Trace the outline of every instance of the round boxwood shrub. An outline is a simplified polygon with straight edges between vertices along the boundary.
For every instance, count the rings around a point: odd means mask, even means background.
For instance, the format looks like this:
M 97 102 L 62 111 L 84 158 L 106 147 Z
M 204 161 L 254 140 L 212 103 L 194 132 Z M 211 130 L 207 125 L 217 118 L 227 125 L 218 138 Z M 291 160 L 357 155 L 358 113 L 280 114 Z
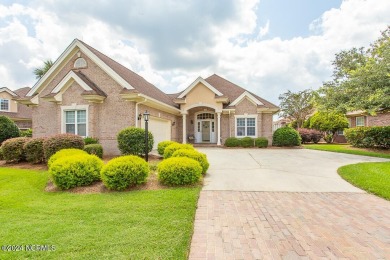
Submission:
M 63 149 L 67 149 L 71 148 L 80 149 L 82 150 L 84 147 L 84 141 L 82 137 L 77 135 L 71 134 L 60 134 L 49 137 L 45 140 L 43 144 L 44 154 L 45 156 L 45 160 L 48 161 L 52 155 L 53 155 L 57 152 Z
M 163 156 L 165 148 L 170 145 L 178 142 L 170 141 L 163 141 L 159 143 L 158 142 L 157 150 L 159 155 Z
M 0 148 L 0 160 L 3 160 L 4 159 L 3 155 L 3 151 L 1 147 Z
M 46 138 L 32 138 L 32 139 L 25 143 L 23 148 L 25 152 L 26 158 L 27 161 L 33 163 L 40 163 L 44 161 L 44 158 L 43 143 L 45 139 Z
M 260 138 L 256 138 L 255 141 L 255 146 L 260 148 L 264 148 L 268 147 L 268 139 L 264 137 L 258 137 Z
M 299 146 L 301 143 L 301 138 L 298 132 L 294 129 L 290 127 L 283 127 L 276 130 L 273 135 L 273 139 L 272 142 L 273 146 Z
M 53 155 L 52 155 L 48 161 L 48 168 L 50 168 L 53 163 L 57 160 L 64 157 L 74 156 L 83 155 L 87 155 L 88 153 L 84 151 L 79 149 L 75 149 L 71 148 L 72 149 L 63 149 L 57 152 Z
M 25 160 L 25 152 L 23 148 L 25 143 L 30 140 L 30 138 L 24 137 L 19 137 L 15 138 L 7 139 L 7 140 L 3 142 L 2 147 L 3 155 L 4 159 L 8 162 L 19 162 Z
M 104 184 L 108 189 L 115 190 L 123 190 L 129 187 L 145 183 L 148 175 L 149 171 L 148 163 L 142 159 L 136 156 L 122 156 L 111 160 L 102 168 L 101 173 L 101 178 Z
M 86 152 L 89 154 L 93 154 L 99 157 L 99 158 L 103 158 L 103 148 L 101 144 L 87 144 L 89 145 L 85 145 L 84 150 Z
M 252 147 L 254 147 L 254 139 L 250 137 L 245 137 L 241 139 L 241 146 L 245 148 Z
M 117 134 L 118 147 L 122 154 L 127 155 L 138 155 L 140 156 L 145 154 L 145 129 L 133 127 L 129 127 L 122 130 Z M 148 130 L 148 153 L 153 150 L 154 139 L 152 133 Z
M 241 144 L 241 140 L 235 137 L 231 137 L 227 138 L 224 144 L 227 147 L 239 147 Z
M 201 177 L 202 173 L 202 168 L 199 163 L 195 160 L 190 158 L 184 157 L 173 157 L 162 161 L 158 166 L 158 178 L 161 183 L 165 185 L 173 186 L 182 185 L 188 185 L 193 184 L 199 181 Z
M 12 138 L 18 137 L 20 136 L 20 132 L 17 126 L 9 117 L 5 116 L 0 116 L 0 145 L 6 140 Z
M 100 180 L 100 173 L 103 163 L 101 159 L 94 155 L 84 154 L 79 154 L 72 156 L 65 156 L 58 159 L 54 162 L 49 169 L 49 172 L 55 185 L 61 189 L 68 189 L 76 187 L 85 186 L 89 185 L 96 181 Z
M 187 144 L 173 143 L 165 148 L 163 156 L 165 160 L 166 159 L 170 158 L 175 151 L 182 149 L 187 149 L 194 150 L 194 148 L 191 144 Z
M 176 150 L 172 155 L 172 157 L 185 157 L 193 159 L 197 161 L 198 161 L 202 168 L 202 172 L 204 175 L 207 171 L 209 167 L 209 162 L 208 162 L 206 154 L 198 152 L 199 151 L 194 150 L 184 149 L 179 149 L 181 150 Z

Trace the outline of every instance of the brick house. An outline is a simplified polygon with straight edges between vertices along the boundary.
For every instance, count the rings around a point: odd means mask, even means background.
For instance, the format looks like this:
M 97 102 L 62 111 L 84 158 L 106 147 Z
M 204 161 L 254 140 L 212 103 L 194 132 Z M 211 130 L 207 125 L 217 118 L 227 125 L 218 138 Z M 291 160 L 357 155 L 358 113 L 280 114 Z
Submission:
M 15 122 L 19 129 L 24 130 L 32 128 L 32 113 L 31 108 L 24 105 L 18 104 L 14 99 L 24 98 L 31 89 L 28 87 L 21 88 L 13 91 L 5 87 L 0 88 L 0 115 L 8 117 Z
M 211 143 L 222 145 L 227 138 L 232 136 L 243 137 L 247 136 L 272 138 L 272 116 L 279 110 L 277 106 L 215 74 L 205 79 L 199 77 L 182 92 L 175 94 L 166 94 L 139 75 L 128 69 L 80 40 L 75 39 L 61 55 L 50 69 L 34 86 L 25 98 L 20 98 L 18 102 L 32 106 L 33 133 L 34 137 L 48 136 L 59 133 L 74 133 L 83 136 L 91 136 L 99 138 L 107 154 L 118 154 L 116 135 L 122 129 L 129 126 L 144 127 L 144 122 L 142 115 L 146 110 L 150 113 L 149 130 L 153 133 L 156 147 L 158 142 L 165 140 L 172 140 L 180 142 Z

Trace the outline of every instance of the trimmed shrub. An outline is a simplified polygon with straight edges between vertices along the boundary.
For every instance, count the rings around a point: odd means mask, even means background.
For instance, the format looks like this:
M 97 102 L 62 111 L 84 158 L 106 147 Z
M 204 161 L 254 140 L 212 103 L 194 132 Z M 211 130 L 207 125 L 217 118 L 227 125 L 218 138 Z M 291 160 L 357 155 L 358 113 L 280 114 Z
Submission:
M 301 137 L 302 141 L 302 143 L 311 143 L 309 142 L 317 143 L 319 142 L 323 135 L 320 131 L 314 129 L 300 128 L 298 131 Z
M 24 137 L 19 137 L 15 138 L 12 138 L 7 140 L 3 142 L 2 146 L 3 155 L 4 159 L 8 162 L 19 162 L 25 160 L 25 152 L 23 148 L 25 143 L 30 140 L 30 138 Z
M 200 180 L 202 173 L 202 168 L 199 163 L 195 160 L 190 158 L 182 157 L 173 157 L 162 161 L 158 166 L 158 178 L 161 183 L 165 185 L 173 186 L 180 185 L 188 185 L 196 183 Z
M 89 185 L 96 181 L 100 180 L 100 172 L 104 162 L 95 155 L 83 154 L 78 155 L 70 156 L 65 156 L 55 160 L 49 169 L 49 172 L 55 185 L 61 189 L 68 189 L 76 187 L 85 186 Z
M 98 138 L 90 137 L 85 137 L 84 139 L 84 143 L 85 145 L 94 144 L 99 144 L 99 140 Z
M 333 141 L 333 134 L 331 133 L 327 133 L 324 135 L 324 139 L 326 143 L 332 143 Z
M 101 178 L 104 184 L 108 189 L 115 190 L 123 190 L 129 187 L 134 186 L 145 183 L 149 172 L 149 167 L 147 162 L 140 158 L 136 156 L 122 156 L 111 160 L 102 168 L 101 173 Z
M 43 162 L 45 157 L 44 158 L 43 143 L 45 139 L 46 138 L 33 138 L 25 143 L 23 148 L 25 152 L 26 158 L 27 161 L 31 163 L 39 163 Z
M 138 155 L 140 156 L 145 154 L 145 129 L 133 127 L 129 127 L 122 130 L 117 134 L 118 147 L 122 154 L 127 155 Z M 153 134 L 148 130 L 148 153 L 152 151 L 154 142 Z
M 241 144 L 241 140 L 238 138 L 234 137 L 230 137 L 226 139 L 224 145 L 227 147 L 239 147 Z
M 194 150 L 194 147 L 190 144 L 185 144 L 175 143 L 170 145 L 165 148 L 163 156 L 165 160 L 166 159 L 170 158 L 175 151 L 182 149 L 187 149 Z
M 4 159 L 3 155 L 3 151 L 1 147 L 0 148 L 0 160 L 3 160 Z
M 276 130 L 273 135 L 272 145 L 275 146 L 299 146 L 301 143 L 301 138 L 298 132 L 294 129 L 290 127 L 283 127 Z
M 59 134 L 50 137 L 45 140 L 43 144 L 44 153 L 45 157 L 45 160 L 48 161 L 52 155 L 53 155 L 57 152 L 63 149 L 68 149 L 72 148 L 77 149 L 81 149 L 81 151 L 84 147 L 84 141 L 82 137 L 77 135 L 71 134 Z
M 241 143 L 240 141 L 242 147 L 246 148 L 250 147 L 254 147 L 254 139 L 250 137 L 245 137 L 241 139 Z
M 163 156 L 165 148 L 170 145 L 178 142 L 171 141 L 167 140 L 169 141 L 163 141 L 159 143 L 158 142 L 157 150 L 159 155 Z
M 256 138 L 255 141 L 255 146 L 260 148 L 264 148 L 268 147 L 268 139 L 264 137 L 258 137 L 260 138 Z
M 172 155 L 172 157 L 185 157 L 193 159 L 197 161 L 198 161 L 202 168 L 202 174 L 206 174 L 207 171 L 209 167 L 209 162 L 208 162 L 206 154 L 198 152 L 199 151 L 194 150 L 184 149 L 179 149 L 181 150 L 176 150 Z
M 20 130 L 20 137 L 32 137 L 32 129 L 28 129 L 26 130 Z
M 375 148 L 390 149 L 390 126 L 384 126 L 382 127 L 359 127 L 347 129 L 344 130 L 344 134 L 348 142 L 352 145 L 356 147 Z
M 4 116 L 0 116 L 0 145 L 6 140 L 12 138 L 19 137 L 20 135 L 19 129 L 18 128 L 16 124 L 8 117 Z
M 57 160 L 64 157 L 75 156 L 83 155 L 87 155 L 88 153 L 83 150 L 77 149 L 63 149 L 59 151 L 52 155 L 48 161 L 48 168 L 50 168 L 53 163 Z
M 89 154 L 92 154 L 98 156 L 99 158 L 103 158 L 103 148 L 101 144 L 87 144 L 89 145 L 85 145 L 84 150 L 86 152 Z

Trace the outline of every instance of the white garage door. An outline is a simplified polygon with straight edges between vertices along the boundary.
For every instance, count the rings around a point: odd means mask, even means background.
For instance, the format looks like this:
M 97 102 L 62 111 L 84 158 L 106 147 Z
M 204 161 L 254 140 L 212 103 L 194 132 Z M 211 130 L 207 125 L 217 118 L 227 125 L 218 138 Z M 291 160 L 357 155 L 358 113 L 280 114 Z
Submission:
M 157 146 L 159 142 L 167 140 L 171 140 L 171 121 L 169 120 L 159 118 L 151 117 L 150 117 L 148 126 L 148 130 L 153 134 L 154 138 L 154 145 L 153 149 L 157 149 Z M 144 128 L 144 122 L 142 119 L 142 128 Z

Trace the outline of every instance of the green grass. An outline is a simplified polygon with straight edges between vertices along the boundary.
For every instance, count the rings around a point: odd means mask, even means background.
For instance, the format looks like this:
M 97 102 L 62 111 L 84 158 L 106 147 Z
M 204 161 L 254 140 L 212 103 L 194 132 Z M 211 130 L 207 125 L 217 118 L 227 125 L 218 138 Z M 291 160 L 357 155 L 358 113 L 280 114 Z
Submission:
M 342 153 L 359 155 L 375 157 L 386 158 L 390 158 L 390 153 L 386 153 L 378 151 L 371 151 L 373 150 L 355 148 L 345 144 L 304 144 L 306 145 L 302 145 L 307 149 L 319 150 L 324 151 L 335 152 Z
M 381 162 L 379 163 L 361 163 L 343 166 L 338 169 L 340 176 L 352 184 L 368 192 L 379 196 L 385 199 L 390 200 L 390 162 Z
M 67 192 L 48 193 L 43 191 L 48 179 L 48 172 L 5 168 L 0 168 L 0 240 L 2 245 L 55 245 L 55 251 L 31 252 L 5 252 L 0 250 L 0 259 L 174 259 L 187 259 L 193 227 L 194 216 L 200 188 L 183 188 L 148 191 L 117 192 L 97 194 L 75 194 Z

